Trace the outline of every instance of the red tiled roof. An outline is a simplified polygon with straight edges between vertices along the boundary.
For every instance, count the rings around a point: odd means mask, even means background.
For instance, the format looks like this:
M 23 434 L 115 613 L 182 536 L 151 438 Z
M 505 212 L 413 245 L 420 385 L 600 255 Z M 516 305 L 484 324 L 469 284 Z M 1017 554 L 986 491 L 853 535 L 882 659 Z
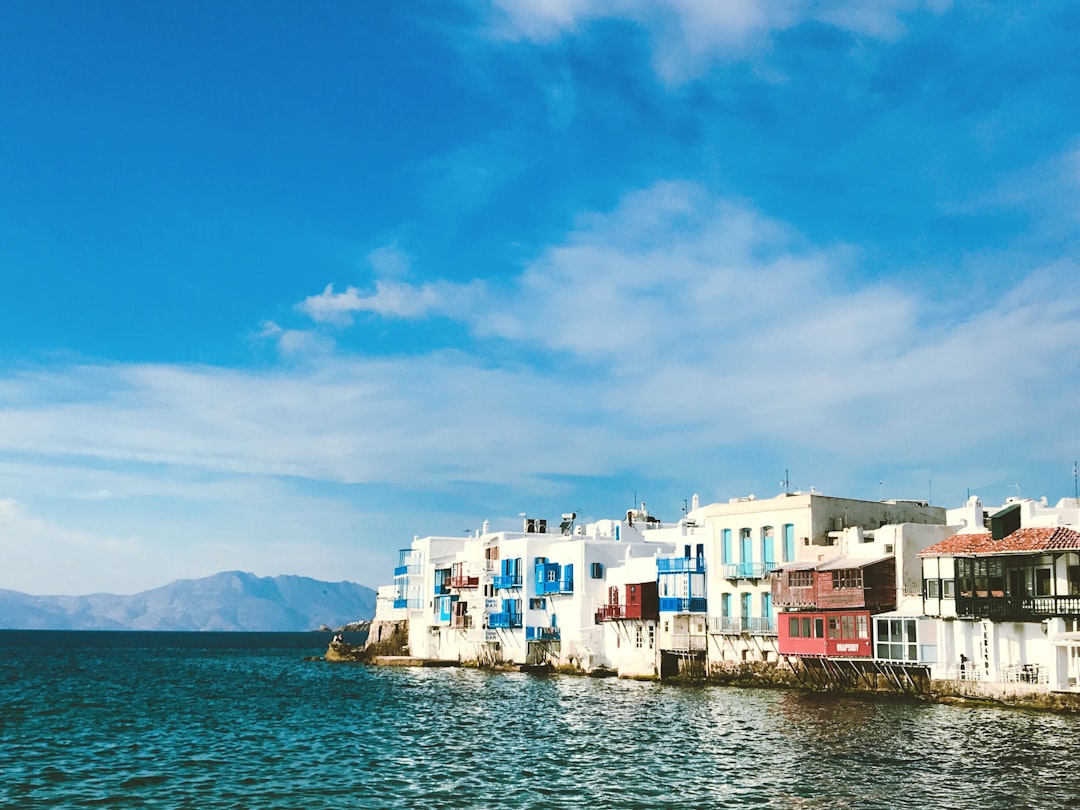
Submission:
M 937 543 L 920 552 L 920 556 L 933 556 L 967 554 L 973 553 L 979 546 L 988 541 L 992 542 L 992 535 L 988 532 L 982 533 L 958 534 Z
M 1001 553 L 1017 553 L 1059 550 L 1080 550 L 1080 532 L 1066 527 L 1029 527 L 1020 529 L 997 541 L 993 540 L 991 533 L 959 534 L 938 543 L 921 552 L 920 556 L 977 555 Z

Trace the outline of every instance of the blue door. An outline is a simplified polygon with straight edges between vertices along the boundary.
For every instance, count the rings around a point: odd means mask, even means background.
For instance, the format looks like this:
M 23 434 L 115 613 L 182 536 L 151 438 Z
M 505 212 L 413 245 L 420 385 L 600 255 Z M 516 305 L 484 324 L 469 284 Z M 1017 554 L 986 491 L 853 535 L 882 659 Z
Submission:
M 772 527 L 767 527 L 763 529 L 762 546 L 762 562 L 766 563 L 770 569 L 775 562 L 775 555 L 773 531 Z
M 749 529 L 741 529 L 741 535 L 740 562 L 742 563 L 740 574 L 746 576 L 750 574 L 750 565 L 753 559 L 752 548 L 752 537 Z
M 784 538 L 783 542 L 784 562 L 791 562 L 795 560 L 795 547 L 794 524 L 784 524 Z
M 734 562 L 733 556 L 732 533 L 731 529 L 722 529 L 722 563 L 729 564 Z

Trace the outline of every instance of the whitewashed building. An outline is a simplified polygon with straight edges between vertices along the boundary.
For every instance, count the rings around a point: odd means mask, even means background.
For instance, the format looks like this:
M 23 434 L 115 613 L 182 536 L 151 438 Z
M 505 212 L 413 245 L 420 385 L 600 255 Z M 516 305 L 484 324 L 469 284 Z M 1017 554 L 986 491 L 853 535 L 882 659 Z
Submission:
M 1011 499 L 1007 506 L 982 522 L 978 501 L 968 501 L 973 516 L 963 531 L 925 550 L 922 555 L 924 614 L 936 620 L 938 657 L 930 669 L 933 678 L 1056 691 L 1080 691 L 1080 533 L 1063 522 L 1076 519 L 1074 502 L 1064 501 L 1052 508 L 1041 502 Z M 989 523 L 990 531 L 976 531 L 980 522 Z
M 779 660 L 777 615 L 773 600 L 771 572 L 789 563 L 812 563 L 842 556 L 841 541 L 846 530 L 859 529 L 863 540 L 874 541 L 874 532 L 884 526 L 902 524 L 944 525 L 945 510 L 920 501 L 866 501 L 833 497 L 817 493 L 796 492 L 763 500 L 750 496 L 700 507 L 690 515 L 708 530 L 705 559 L 706 563 L 708 656 L 712 668 L 748 662 Z M 881 539 L 881 554 L 894 554 L 889 542 Z

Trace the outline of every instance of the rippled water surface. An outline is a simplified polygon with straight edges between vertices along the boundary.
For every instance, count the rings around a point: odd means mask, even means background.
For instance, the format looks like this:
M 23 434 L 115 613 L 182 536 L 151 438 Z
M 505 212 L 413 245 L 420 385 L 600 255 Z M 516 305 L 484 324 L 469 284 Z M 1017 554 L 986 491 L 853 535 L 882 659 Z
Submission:
M 21 808 L 73 806 L 290 808 L 371 807 L 575 808 L 738 807 L 795 808 L 1070 808 L 1080 806 L 1080 719 L 1069 716 L 731 688 L 687 688 L 640 682 L 487 673 L 471 670 L 369 668 L 303 660 L 324 651 L 327 637 L 313 634 L 0 633 L 0 806 Z

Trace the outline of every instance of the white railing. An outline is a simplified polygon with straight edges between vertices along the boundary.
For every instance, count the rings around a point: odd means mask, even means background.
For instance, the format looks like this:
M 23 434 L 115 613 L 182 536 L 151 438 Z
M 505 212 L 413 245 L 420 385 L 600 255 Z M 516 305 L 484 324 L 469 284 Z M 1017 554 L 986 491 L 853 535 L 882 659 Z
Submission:
M 706 635 L 677 634 L 673 634 L 671 638 L 671 649 L 676 650 L 692 650 L 694 651 L 706 649 L 707 639 Z

